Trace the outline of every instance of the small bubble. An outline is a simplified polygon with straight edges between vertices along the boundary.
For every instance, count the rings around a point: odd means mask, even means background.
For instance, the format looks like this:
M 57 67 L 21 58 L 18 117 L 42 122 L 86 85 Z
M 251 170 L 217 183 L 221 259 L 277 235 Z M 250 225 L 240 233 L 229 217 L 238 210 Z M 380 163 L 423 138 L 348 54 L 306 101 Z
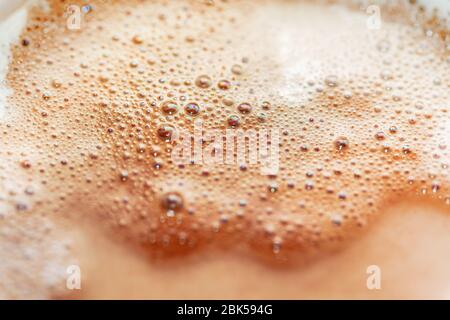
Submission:
M 349 146 L 349 140 L 345 137 L 341 136 L 336 139 L 334 143 L 337 150 L 341 151 L 347 149 Z
M 140 143 L 139 145 L 138 143 L 137 150 L 139 153 L 144 153 L 146 148 L 146 145 L 142 143 Z
M 198 104 L 194 103 L 188 103 L 185 107 L 185 112 L 190 115 L 193 116 L 197 115 L 200 111 L 200 108 Z
M 331 222 L 336 226 L 341 226 L 343 221 L 343 219 L 342 215 L 338 214 L 334 214 L 331 218 Z
M 25 194 L 28 195 L 33 195 L 35 192 L 33 187 L 29 186 L 25 188 Z
M 347 195 L 346 192 L 342 191 L 338 193 L 338 198 L 342 200 L 343 200 L 347 199 Z
M 222 80 L 218 82 L 218 88 L 222 90 L 227 90 L 231 87 L 231 83 L 227 80 Z
M 224 105 L 228 106 L 232 106 L 234 103 L 234 101 L 232 99 L 228 98 L 224 98 L 223 101 Z
M 272 107 L 271 106 L 270 102 L 264 101 L 261 105 L 262 109 L 264 110 L 268 110 Z
M 119 174 L 119 176 L 120 180 L 124 182 L 128 180 L 129 175 L 128 171 L 124 170 L 122 170 Z
M 98 79 L 99 81 L 104 83 L 109 81 L 109 77 L 105 74 L 102 74 L 98 76 Z
M 433 84 L 437 86 L 441 85 L 442 83 L 442 82 L 439 78 L 435 78 L 433 81 Z
M 336 87 L 338 84 L 338 80 L 336 76 L 332 75 L 330 76 L 328 76 L 325 80 L 325 84 L 330 87 Z
M 308 190 L 312 190 L 314 187 L 314 183 L 312 181 L 308 180 L 309 181 L 306 181 L 305 185 L 305 189 Z
M 300 149 L 302 152 L 307 152 L 309 149 L 308 145 L 302 145 L 301 144 Z
M 205 89 L 210 87 L 212 83 L 212 81 L 210 77 L 206 75 L 202 75 L 198 77 L 197 77 L 195 81 L 195 84 L 199 87 Z
M 440 189 L 440 183 L 437 181 L 433 181 L 431 187 L 432 185 L 432 192 L 435 193 L 439 191 Z
M 252 108 L 250 104 L 248 103 L 243 103 L 239 104 L 237 108 L 240 113 L 245 114 L 249 114 L 251 112 Z
M 403 155 L 404 154 L 410 154 L 412 152 L 410 146 L 406 145 L 405 144 L 402 148 Z
M 160 158 L 156 157 L 158 158 L 154 158 L 153 163 L 153 168 L 157 169 L 155 170 L 160 170 L 162 167 L 164 163 L 164 161 Z
M 52 86 L 55 88 L 60 88 L 62 84 L 57 80 L 52 80 Z
M 170 210 L 176 211 L 182 208 L 183 206 L 183 199 L 180 194 L 173 192 L 171 192 L 164 195 L 162 200 L 162 204 L 165 209 Z
M 344 98 L 349 99 L 351 99 L 353 96 L 352 92 L 348 91 L 345 91 L 343 94 Z
M 167 101 L 162 104 L 161 108 L 164 113 L 170 115 L 177 113 L 178 109 L 178 105 L 175 102 L 171 101 Z
M 243 72 L 242 66 L 241 66 L 237 64 L 236 64 L 232 66 L 231 70 L 233 74 L 237 75 L 241 75 Z
M 22 161 L 21 162 L 21 166 L 26 169 L 31 168 L 31 164 L 28 160 L 24 160 Z
M 282 238 L 277 236 L 275 237 L 274 237 L 272 241 L 272 245 L 273 253 L 275 254 L 279 254 L 281 250 L 282 242 Z
M 267 121 L 267 114 L 266 114 L 262 112 L 260 113 L 258 113 L 257 118 L 260 123 L 263 123 Z
M 268 190 L 270 193 L 274 193 L 278 191 L 278 184 L 274 182 L 270 183 L 268 186 Z
M 235 115 L 230 115 L 227 120 L 228 125 L 233 128 L 238 127 L 240 124 L 240 120 L 239 116 Z
M 134 37 L 133 35 L 132 42 L 135 44 L 141 44 L 143 43 L 143 39 L 140 36 L 136 35 Z
M 16 210 L 19 211 L 24 211 L 28 210 L 28 205 L 24 203 L 20 202 L 19 202 L 17 203 L 16 204 Z
M 134 68 L 138 67 L 139 64 L 137 60 L 131 60 L 129 64 L 130 66 L 130 67 Z
M 172 126 L 168 125 L 162 125 L 157 129 L 157 133 L 160 138 L 166 140 L 171 140 L 175 130 Z
M 385 134 L 382 132 L 378 132 L 375 134 L 375 138 L 380 141 L 385 139 Z
M 396 133 L 398 131 L 397 127 L 393 126 L 392 125 L 389 129 L 389 132 L 392 134 Z

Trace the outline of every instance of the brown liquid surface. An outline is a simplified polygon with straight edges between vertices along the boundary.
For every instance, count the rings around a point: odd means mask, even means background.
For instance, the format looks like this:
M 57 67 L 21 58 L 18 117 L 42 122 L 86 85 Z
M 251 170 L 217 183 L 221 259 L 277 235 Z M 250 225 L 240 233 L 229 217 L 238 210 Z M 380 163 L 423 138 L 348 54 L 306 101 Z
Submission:
M 450 200 L 449 180 L 450 138 L 449 87 L 449 54 L 443 32 L 426 36 L 421 28 L 386 18 L 380 31 L 366 28 L 366 15 L 353 9 L 292 1 L 129 1 L 99 2 L 84 16 L 80 31 L 66 29 L 65 6 L 51 0 L 51 12 L 32 11 L 22 42 L 15 46 L 7 80 L 14 93 L 10 97 L 5 119 L 0 119 L 0 205 L 1 253 L 33 251 L 30 255 L 16 254 L 2 266 L 12 283 L 0 282 L 8 296 L 30 295 L 28 287 L 21 289 L 19 283 L 30 281 L 20 266 L 26 263 L 33 271 L 66 265 L 76 257 L 76 247 L 66 243 L 67 237 L 77 239 L 77 230 L 88 224 L 90 232 L 103 232 L 114 241 L 126 243 L 159 261 L 214 249 L 249 253 L 270 261 L 293 262 L 343 246 L 391 204 L 406 199 L 425 200 L 449 210 Z M 279 128 L 280 132 L 280 167 L 277 175 L 262 175 L 258 165 L 191 164 L 180 166 L 172 162 L 171 151 L 178 141 L 168 139 L 171 128 L 193 130 L 195 119 L 203 119 L 203 128 L 224 130 L 237 123 L 239 129 Z M 43 292 L 54 290 L 55 281 L 50 270 L 42 281 L 28 286 Z M 229 122 L 232 115 L 238 116 L 238 122 Z

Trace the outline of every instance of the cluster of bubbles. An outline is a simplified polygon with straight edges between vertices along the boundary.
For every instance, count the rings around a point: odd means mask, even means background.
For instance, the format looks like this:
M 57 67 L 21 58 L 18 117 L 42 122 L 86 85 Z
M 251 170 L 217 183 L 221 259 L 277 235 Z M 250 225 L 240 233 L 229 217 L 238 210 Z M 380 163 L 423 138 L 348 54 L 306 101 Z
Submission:
M 25 176 L 23 190 L 39 185 L 47 191 L 35 204 L 35 209 L 59 213 L 74 204 L 83 206 L 81 211 L 117 230 L 122 235 L 155 251 L 180 252 L 210 242 L 225 240 L 232 245 L 244 244 L 277 254 L 291 250 L 314 248 L 326 243 L 336 244 L 362 226 L 388 202 L 405 197 L 425 197 L 450 204 L 449 175 L 449 51 L 441 39 L 421 35 L 416 28 L 389 26 L 388 33 L 358 34 L 332 48 L 336 52 L 350 52 L 349 60 L 332 61 L 315 71 L 289 78 L 280 64 L 280 34 L 270 27 L 283 24 L 278 15 L 262 22 L 256 12 L 271 10 L 256 2 L 244 5 L 240 1 L 187 4 L 176 1 L 156 1 L 145 3 L 121 2 L 121 11 L 101 3 L 93 7 L 81 32 L 68 33 L 64 28 L 64 20 L 58 18 L 43 20 L 36 15 L 16 48 L 8 80 L 14 91 L 11 102 L 18 112 L 10 111 L 15 121 L 0 127 L 4 149 L 0 155 L 12 160 L 9 168 L 0 171 L 2 182 L 20 175 Z M 238 163 L 234 165 L 175 164 L 170 154 L 178 142 L 173 138 L 178 129 L 192 130 L 195 119 L 202 119 L 205 129 L 238 130 L 269 128 L 280 130 L 280 168 L 277 174 L 261 175 L 259 164 Z M 331 41 L 333 33 L 304 44 L 306 59 L 328 61 L 328 52 L 319 57 L 312 48 Z M 346 69 L 348 64 L 358 64 L 359 74 Z M 282 61 L 287 68 L 295 68 L 295 60 Z M 19 201 L 18 191 L 3 201 Z M 17 210 L 27 211 L 26 203 L 18 202 Z M 300 28 L 284 32 L 303 32 Z M 284 94 L 286 87 L 295 93 Z

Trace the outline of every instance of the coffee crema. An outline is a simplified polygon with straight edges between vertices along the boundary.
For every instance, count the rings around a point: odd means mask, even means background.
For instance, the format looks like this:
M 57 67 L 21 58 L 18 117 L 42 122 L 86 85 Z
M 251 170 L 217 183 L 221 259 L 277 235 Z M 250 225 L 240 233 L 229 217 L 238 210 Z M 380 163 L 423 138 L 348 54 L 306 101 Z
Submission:
M 288 260 L 299 255 L 340 247 L 345 241 L 352 238 L 387 206 L 406 198 L 422 199 L 450 209 L 449 171 L 450 125 L 449 103 L 450 67 L 448 31 L 436 24 L 436 32 L 406 23 L 392 7 L 383 18 L 381 28 L 373 30 L 367 26 L 368 15 L 348 6 L 296 1 L 97 1 L 81 10 L 80 29 L 68 30 L 66 3 L 49 0 L 50 12 L 32 9 L 27 26 L 13 52 L 6 83 L 14 92 L 9 96 L 4 119 L 0 119 L 0 202 L 1 228 L 7 230 L 8 221 L 24 221 L 41 226 L 42 219 L 55 220 L 69 230 L 71 224 L 87 220 L 114 237 L 138 246 L 153 256 L 176 256 L 211 246 L 249 251 L 269 259 Z M 200 118 L 204 131 L 279 129 L 279 169 L 275 174 L 261 175 L 259 163 L 215 164 L 194 163 L 182 165 L 174 163 L 171 152 L 179 142 L 171 136 L 180 129 L 191 131 Z M 214 141 L 205 139 L 204 146 L 213 147 Z M 57 242 L 60 231 L 51 231 Z

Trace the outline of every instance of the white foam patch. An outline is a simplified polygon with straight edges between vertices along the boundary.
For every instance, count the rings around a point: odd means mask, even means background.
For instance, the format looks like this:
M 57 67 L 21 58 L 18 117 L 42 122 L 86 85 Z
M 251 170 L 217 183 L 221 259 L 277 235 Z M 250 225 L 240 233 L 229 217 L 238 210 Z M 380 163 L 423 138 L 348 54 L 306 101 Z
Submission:
M 0 97 L 0 120 L 4 119 L 6 109 L 7 97 L 11 92 L 6 83 L 6 77 L 11 56 L 11 45 L 17 41 L 22 31 L 26 24 L 28 12 L 28 6 L 24 6 L 0 22 Z
M 437 14 L 442 18 L 447 18 L 447 20 L 450 16 L 450 1 L 448 0 L 418 0 L 418 3 L 422 5 L 430 12 L 435 9 L 437 10 Z M 450 23 L 450 21 L 447 22 Z

